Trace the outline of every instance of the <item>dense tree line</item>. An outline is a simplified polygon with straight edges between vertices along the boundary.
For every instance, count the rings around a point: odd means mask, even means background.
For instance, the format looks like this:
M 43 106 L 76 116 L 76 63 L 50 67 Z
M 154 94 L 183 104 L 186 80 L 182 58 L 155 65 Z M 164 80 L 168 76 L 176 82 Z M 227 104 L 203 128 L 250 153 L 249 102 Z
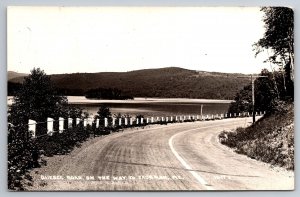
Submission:
M 20 83 L 16 83 L 8 81 L 8 85 L 7 87 L 8 91 L 7 94 L 8 96 L 12 96 L 16 95 L 19 90 L 21 89 L 21 85 Z
M 255 80 L 255 111 L 268 111 L 270 112 L 279 109 L 287 103 L 293 103 L 294 99 L 294 13 L 291 8 L 283 7 L 264 7 L 260 10 L 264 12 L 265 33 L 263 37 L 253 45 L 257 55 L 263 51 L 267 51 L 270 55 L 266 61 L 271 64 L 276 65 L 276 69 L 272 70 L 271 72 L 264 68 L 259 75 L 267 77 L 263 78 L 259 78 Z M 250 113 L 252 107 L 251 90 L 251 85 L 249 84 L 236 94 L 235 102 L 231 104 L 229 111 L 232 112 L 249 111 Z
M 267 76 L 264 78 L 257 78 L 254 84 L 255 90 L 255 111 L 264 111 L 271 112 L 276 109 L 280 102 L 293 102 L 294 98 L 294 84 L 291 80 L 289 83 L 284 83 L 284 77 L 282 71 L 278 71 L 270 72 L 266 69 L 263 69 L 260 74 L 260 76 Z M 252 112 L 252 85 L 250 84 L 246 86 L 241 90 L 237 93 L 233 103 L 231 103 L 229 110 L 230 113 L 241 112 Z
M 87 90 L 101 88 L 105 89 L 114 88 L 121 90 L 124 95 L 129 95 L 135 97 L 153 97 L 170 98 L 174 97 L 181 98 L 193 98 L 216 99 L 233 99 L 236 93 L 250 82 L 247 78 L 236 78 L 236 75 L 245 76 L 241 74 L 231 74 L 207 72 L 201 72 L 179 68 L 173 68 L 149 69 L 136 71 L 115 73 L 79 73 L 69 74 L 51 75 L 51 80 L 61 94 L 75 96 L 84 96 L 86 91 Z M 20 77 L 19 80 L 15 79 L 13 80 L 14 82 L 21 81 Z
M 85 95 L 86 98 L 95 99 L 100 99 L 117 100 L 124 100 L 133 99 L 133 97 L 128 95 L 126 95 L 120 90 L 116 88 L 107 88 L 109 89 L 102 88 L 99 88 L 95 89 L 91 89 L 86 92 Z

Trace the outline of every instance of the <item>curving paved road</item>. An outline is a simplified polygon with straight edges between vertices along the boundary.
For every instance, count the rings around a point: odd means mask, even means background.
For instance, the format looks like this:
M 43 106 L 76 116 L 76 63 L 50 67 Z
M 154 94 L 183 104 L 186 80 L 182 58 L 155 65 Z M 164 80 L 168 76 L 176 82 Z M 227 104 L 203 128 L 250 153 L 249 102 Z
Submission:
M 218 141 L 217 135 L 224 129 L 229 130 L 240 126 L 244 127 L 249 124 L 252 118 L 238 118 L 214 121 L 172 124 L 165 126 L 154 126 L 143 129 L 131 129 L 101 138 L 96 138 L 77 150 L 66 156 L 57 156 L 49 160 L 48 165 L 34 172 L 34 185 L 28 190 L 152 190 L 254 190 L 258 189 L 267 190 L 277 190 L 282 189 L 289 190 L 294 188 L 294 173 L 281 170 L 272 169 L 267 165 L 242 155 L 238 155 L 228 148 L 222 145 Z M 41 180 L 41 175 L 46 176 L 60 175 L 64 180 L 47 180 Z M 96 180 L 87 180 L 85 176 L 90 176 Z M 80 180 L 69 180 L 73 178 Z

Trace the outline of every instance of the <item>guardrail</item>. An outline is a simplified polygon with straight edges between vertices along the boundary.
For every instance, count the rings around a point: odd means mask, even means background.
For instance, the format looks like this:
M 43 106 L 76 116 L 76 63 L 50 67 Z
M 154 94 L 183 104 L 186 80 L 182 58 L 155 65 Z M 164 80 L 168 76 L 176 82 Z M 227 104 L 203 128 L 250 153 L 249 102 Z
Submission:
M 125 126 L 142 126 L 152 124 L 171 123 L 193 121 L 202 121 L 223 119 L 227 118 L 248 117 L 252 116 L 252 113 L 246 112 L 241 113 L 232 113 L 204 115 L 178 115 L 170 116 L 154 117 L 128 118 L 124 117 L 120 118 L 111 117 L 113 118 L 104 118 L 104 121 L 101 121 L 104 124 L 100 125 L 100 120 L 101 119 L 86 118 L 82 119 L 78 118 L 69 118 L 65 119 L 60 116 L 57 121 L 52 118 L 48 117 L 46 122 L 37 122 L 34 120 L 29 119 L 28 124 L 22 125 L 15 125 L 8 123 L 10 127 L 16 127 L 21 126 L 25 127 L 28 126 L 28 131 L 31 135 L 32 138 L 35 138 L 47 135 L 52 136 L 54 132 L 63 133 L 65 129 L 67 129 L 79 126 L 81 123 L 84 128 L 87 128 L 87 125 L 93 126 L 94 125 L 97 130 L 101 127 L 108 128 L 108 127 Z M 39 136 L 36 135 L 37 127 L 35 127 L 39 124 L 47 124 L 47 133 Z M 55 131 L 54 126 L 54 122 L 58 122 L 58 129 L 59 130 Z M 263 115 L 267 112 L 256 112 L 255 116 L 256 115 Z

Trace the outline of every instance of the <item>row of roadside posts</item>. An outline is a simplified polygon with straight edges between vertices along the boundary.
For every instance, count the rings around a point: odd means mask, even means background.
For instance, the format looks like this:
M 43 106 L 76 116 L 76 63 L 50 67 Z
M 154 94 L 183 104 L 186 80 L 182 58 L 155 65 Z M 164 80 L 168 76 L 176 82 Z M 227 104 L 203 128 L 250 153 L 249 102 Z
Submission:
M 176 122 L 193 121 L 214 120 L 228 118 L 245 117 L 249 117 L 253 115 L 247 111 L 243 113 L 230 113 L 211 115 L 191 115 L 185 116 L 187 115 L 176 116 L 158 117 L 136 118 L 135 120 L 132 118 L 111 118 L 111 127 L 120 126 L 128 126 L 149 124 L 162 123 L 171 123 Z M 95 122 L 92 118 L 79 119 L 81 118 L 75 118 L 75 125 L 78 126 L 82 122 L 85 129 L 89 125 L 95 124 L 95 128 L 98 129 L 100 126 L 100 120 L 96 118 Z M 36 138 L 36 126 L 38 123 L 34 120 L 29 119 L 28 124 L 28 130 L 31 134 L 32 138 Z M 54 124 L 55 120 L 52 118 L 47 118 L 47 134 L 51 137 L 54 132 Z M 65 119 L 60 117 L 58 120 L 59 124 L 58 132 L 62 134 L 65 129 Z M 72 128 L 74 119 L 68 117 L 68 128 Z M 109 119 L 104 117 L 104 127 L 109 127 Z M 256 115 L 264 115 L 266 112 L 256 112 L 255 116 Z

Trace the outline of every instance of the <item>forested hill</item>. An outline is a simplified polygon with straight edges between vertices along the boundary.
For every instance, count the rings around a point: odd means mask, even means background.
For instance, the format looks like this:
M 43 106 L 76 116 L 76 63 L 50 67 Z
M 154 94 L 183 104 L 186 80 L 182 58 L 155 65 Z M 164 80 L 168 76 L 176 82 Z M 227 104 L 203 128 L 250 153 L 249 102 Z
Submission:
M 246 85 L 250 83 L 250 79 L 246 78 L 237 78 L 237 76 L 242 76 L 242 74 L 233 74 L 210 72 L 196 71 L 173 67 L 168 68 L 154 69 L 149 69 L 126 72 L 113 72 L 91 73 L 83 73 L 63 74 L 51 75 L 51 79 L 61 92 L 67 95 L 84 95 L 85 92 L 90 89 L 101 88 L 116 88 L 128 95 L 135 97 L 162 97 L 169 98 L 173 97 L 184 98 L 223 99 L 233 99 L 236 93 Z M 10 80 L 10 82 L 22 82 L 23 77 L 17 77 Z

